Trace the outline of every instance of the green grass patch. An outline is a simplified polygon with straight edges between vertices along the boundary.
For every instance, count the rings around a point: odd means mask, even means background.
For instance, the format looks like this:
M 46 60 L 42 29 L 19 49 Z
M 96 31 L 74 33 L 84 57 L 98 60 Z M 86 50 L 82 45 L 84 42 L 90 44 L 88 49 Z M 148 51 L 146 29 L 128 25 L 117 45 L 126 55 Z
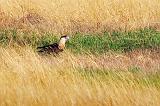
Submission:
M 75 52 L 79 52 L 88 51 L 94 53 L 104 53 L 107 51 L 117 51 L 124 52 L 131 51 L 137 49 L 144 49 L 155 48 L 159 48 L 160 46 L 160 32 L 154 31 L 156 30 L 148 29 L 145 29 L 136 31 L 128 32 L 116 32 L 110 33 L 106 32 L 101 35 L 83 35 L 79 34 L 75 35 L 69 43 L 68 47 Z M 73 48 L 75 49 L 72 49 Z
M 137 49 L 155 49 L 160 48 L 160 32 L 157 31 L 152 29 L 141 29 L 141 30 L 126 32 L 116 32 L 116 31 L 111 33 L 107 32 L 101 33 L 103 34 L 81 34 L 79 33 L 71 36 L 71 38 L 67 44 L 67 48 L 71 51 L 75 53 L 86 53 L 90 52 L 95 54 L 98 53 L 98 54 L 103 53 L 110 51 L 123 52 L 131 51 Z M 38 47 L 36 46 L 41 46 L 53 43 L 53 42 L 57 42 L 59 38 L 53 34 L 51 33 L 35 34 L 37 33 L 32 32 L 28 33 L 24 32 L 19 32 L 16 30 L 1 30 L 0 33 L 0 45 L 3 46 L 8 46 L 13 45 L 11 46 L 18 45 L 23 46 L 28 45 L 33 47 L 34 48 Z
M 58 38 L 54 35 L 51 33 L 44 33 L 41 35 L 37 34 L 33 32 L 28 33 L 24 32 L 18 32 L 18 31 L 14 29 L 15 30 L 0 30 L 0 46 L 4 46 L 2 47 L 9 46 L 14 46 L 18 45 L 21 46 L 30 46 L 34 48 L 38 46 L 41 46 L 50 44 L 54 42 L 57 42 L 58 40 Z

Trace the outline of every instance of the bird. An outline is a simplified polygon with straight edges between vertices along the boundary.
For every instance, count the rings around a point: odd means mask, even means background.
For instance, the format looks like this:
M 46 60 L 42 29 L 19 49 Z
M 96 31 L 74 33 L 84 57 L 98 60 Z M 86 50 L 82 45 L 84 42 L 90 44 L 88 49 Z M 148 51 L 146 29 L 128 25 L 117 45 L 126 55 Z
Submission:
M 63 35 L 65 36 L 61 36 L 59 42 L 58 42 L 51 44 L 43 46 L 37 47 L 38 51 L 38 53 L 43 53 L 52 54 L 56 55 L 54 54 L 58 54 L 63 51 L 64 51 L 65 45 L 65 43 L 69 40 L 69 36 L 67 35 Z

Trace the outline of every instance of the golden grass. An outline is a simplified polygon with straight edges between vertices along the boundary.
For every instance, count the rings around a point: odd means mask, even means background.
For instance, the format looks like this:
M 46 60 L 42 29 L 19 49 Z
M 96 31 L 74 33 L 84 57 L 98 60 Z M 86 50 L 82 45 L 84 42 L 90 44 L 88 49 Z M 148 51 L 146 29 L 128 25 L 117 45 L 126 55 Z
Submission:
M 37 0 L 0 0 L 0 26 L 5 28 L 10 26 L 11 28 L 15 27 L 19 29 L 26 29 L 42 31 L 44 30 L 51 31 L 55 33 L 61 33 L 59 34 L 70 33 L 81 32 L 85 33 L 94 32 L 99 32 L 115 30 L 130 30 L 140 28 L 148 27 L 150 26 L 159 29 L 160 27 L 160 0 Z
M 145 105 L 154 106 L 160 106 L 160 93 L 158 88 L 154 86 L 150 85 L 144 85 L 134 80 L 137 76 L 135 76 L 125 68 L 129 67 L 129 61 L 134 63 L 134 65 L 139 64 L 140 67 L 146 64 L 142 62 L 138 62 L 138 58 L 142 58 L 144 55 L 135 55 L 135 60 L 130 60 L 130 57 L 124 56 L 126 55 L 111 54 L 104 57 L 102 56 L 95 57 L 92 55 L 87 55 L 82 58 L 78 56 L 71 54 L 67 51 L 58 57 L 47 56 L 40 56 L 35 53 L 32 49 L 28 48 L 15 48 L 17 49 L 9 48 L 0 48 L 0 105 L 12 106 L 16 105 L 33 106 L 42 106 L 46 105 L 65 106 L 69 106 L 73 105 L 78 106 L 95 106 L 99 105 L 116 106 L 147 106 Z M 111 73 L 107 73 L 110 75 L 99 75 L 91 76 L 85 72 L 84 76 L 79 73 L 85 69 L 92 69 L 87 71 L 93 71 L 98 68 L 100 71 L 107 67 L 110 63 L 110 67 L 107 69 L 116 70 L 119 72 L 115 72 L 119 78 L 114 77 Z M 157 57 L 157 60 L 152 58 L 147 53 L 149 60 L 145 58 L 141 59 L 141 61 L 151 62 L 152 67 L 159 69 L 160 60 Z M 118 70 L 123 69 L 125 72 Z M 115 63 L 116 61 L 120 61 L 116 64 Z M 102 62 L 97 60 L 103 60 Z M 111 65 L 114 64 L 114 67 Z

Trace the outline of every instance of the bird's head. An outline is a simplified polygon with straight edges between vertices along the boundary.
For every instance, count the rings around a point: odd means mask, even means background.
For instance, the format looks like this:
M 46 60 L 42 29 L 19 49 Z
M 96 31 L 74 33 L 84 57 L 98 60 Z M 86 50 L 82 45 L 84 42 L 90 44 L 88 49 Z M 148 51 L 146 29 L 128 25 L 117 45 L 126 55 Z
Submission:
M 59 49 L 64 49 L 66 41 L 70 40 L 69 39 L 69 36 L 67 35 L 63 35 L 65 36 L 61 36 L 59 43 Z
M 67 35 L 63 35 L 65 36 L 61 36 L 60 40 L 63 39 L 65 39 L 67 42 L 69 40 L 69 36 Z

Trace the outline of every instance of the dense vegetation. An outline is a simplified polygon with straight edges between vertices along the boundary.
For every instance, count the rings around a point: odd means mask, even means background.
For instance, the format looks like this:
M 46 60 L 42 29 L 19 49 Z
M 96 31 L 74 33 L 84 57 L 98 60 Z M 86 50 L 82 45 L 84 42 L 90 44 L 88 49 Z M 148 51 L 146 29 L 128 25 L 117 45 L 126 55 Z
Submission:
M 157 31 L 152 29 L 140 29 L 142 30 L 135 31 L 123 32 L 119 32 L 115 31 L 111 33 L 107 32 L 105 32 L 101 34 L 82 34 L 78 33 L 74 35 L 71 36 L 71 38 L 69 42 L 67 42 L 67 48 L 74 52 L 79 53 L 91 52 L 92 53 L 104 53 L 110 51 L 118 51 L 122 52 L 131 51 L 137 49 L 159 49 L 160 45 L 160 32 Z M 59 38 L 59 36 L 55 36 L 54 34 L 50 33 L 45 33 L 38 35 L 35 33 L 20 33 L 16 30 L 1 30 L 0 33 L 0 45 L 2 46 L 6 46 L 10 45 L 14 46 L 16 45 L 23 46 L 28 45 L 26 46 L 31 46 L 34 48 L 38 46 L 41 46 L 53 43 L 53 42 L 57 42 Z

